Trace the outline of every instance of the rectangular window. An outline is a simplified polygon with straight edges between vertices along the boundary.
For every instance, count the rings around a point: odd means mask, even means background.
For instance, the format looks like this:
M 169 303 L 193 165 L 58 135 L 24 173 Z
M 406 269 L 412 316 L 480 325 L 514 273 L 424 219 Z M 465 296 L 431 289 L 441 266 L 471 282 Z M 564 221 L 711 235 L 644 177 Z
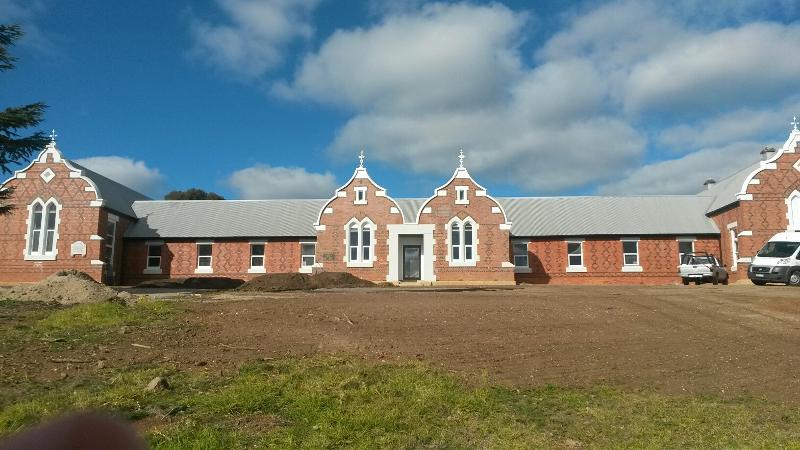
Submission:
M 567 242 L 568 260 L 568 265 L 571 267 L 583 267 L 583 242 L 577 241 L 572 242 Z
M 162 244 L 156 245 L 147 245 L 147 268 L 156 269 L 161 268 Z
M 310 267 L 314 266 L 315 262 L 315 253 L 316 243 L 301 243 L 301 267 Z
M 679 260 L 681 263 L 684 259 L 684 255 L 688 253 L 694 253 L 694 240 L 678 240 L 679 254 Z
M 371 237 L 371 233 L 370 228 L 368 224 L 364 224 L 362 227 L 362 261 L 369 261 L 370 259 Z
M 199 268 L 212 268 L 212 244 L 197 244 L 198 255 L 197 266 Z
M 367 204 L 367 187 L 355 187 L 355 199 L 354 203 L 357 204 Z
M 629 266 L 638 266 L 639 264 L 638 245 L 638 241 L 623 241 L 622 244 L 624 265 Z
M 451 235 L 451 243 L 452 253 L 451 257 L 453 261 L 458 261 L 461 259 L 460 250 L 460 231 L 459 227 L 455 224 L 453 224 Z
M 251 268 L 257 268 L 255 267 L 264 268 L 265 244 L 251 244 Z
M 456 186 L 456 197 L 455 204 L 469 204 L 468 195 L 469 186 Z
M 529 267 L 528 252 L 528 246 L 527 242 L 514 242 L 512 247 L 513 253 L 513 260 L 515 267 Z

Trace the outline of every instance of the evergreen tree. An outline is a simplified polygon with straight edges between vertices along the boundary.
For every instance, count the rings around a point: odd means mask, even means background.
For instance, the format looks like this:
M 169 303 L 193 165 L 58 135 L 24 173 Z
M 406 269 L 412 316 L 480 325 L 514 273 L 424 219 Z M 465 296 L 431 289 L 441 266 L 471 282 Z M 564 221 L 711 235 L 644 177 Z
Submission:
M 25 129 L 37 126 L 42 120 L 46 105 L 40 102 L 17 107 L 8 107 L 0 112 L 0 175 L 11 174 L 11 165 L 23 163 L 29 159 L 34 152 L 38 152 L 45 147 L 49 140 L 43 132 L 36 132 L 27 136 L 19 134 Z M 0 25 L 0 71 L 6 71 L 14 68 L 15 58 L 9 54 L 8 50 L 23 34 L 21 27 L 17 25 Z M 8 213 L 14 207 L 7 202 L 12 193 L 10 189 L 2 189 L 0 193 L 0 214 Z
M 165 195 L 164 199 L 167 200 L 223 200 L 225 198 L 213 192 L 207 192 L 201 189 L 191 188 L 184 191 L 172 191 Z

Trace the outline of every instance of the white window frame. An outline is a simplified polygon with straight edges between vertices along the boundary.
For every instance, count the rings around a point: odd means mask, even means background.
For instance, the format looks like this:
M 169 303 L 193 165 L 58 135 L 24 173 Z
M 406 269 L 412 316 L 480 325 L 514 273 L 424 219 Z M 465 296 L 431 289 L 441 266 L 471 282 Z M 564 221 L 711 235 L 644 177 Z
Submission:
M 164 246 L 164 241 L 146 241 L 145 269 L 143 271 L 144 274 L 162 274 L 162 269 Z M 156 258 L 156 256 L 150 256 L 150 247 L 156 247 L 160 248 L 160 253 L 157 257 L 159 261 L 158 266 L 150 266 L 150 258 Z
M 250 257 L 250 262 L 248 270 L 248 273 L 266 273 L 266 261 L 267 245 L 266 241 L 261 240 L 261 241 L 249 241 Z M 262 255 L 253 255 L 253 246 L 263 246 L 263 251 Z M 253 265 L 253 258 L 261 258 L 263 262 L 259 265 Z
M 631 237 L 620 239 L 620 244 L 622 247 L 622 251 L 623 265 L 621 269 L 622 272 L 643 272 L 643 267 L 641 266 L 640 253 L 639 238 Z M 636 253 L 625 252 L 625 244 L 631 242 L 635 243 L 636 247 Z M 636 263 L 634 264 L 627 263 L 626 257 L 630 255 L 636 255 Z
M 530 241 L 526 240 L 512 240 L 512 263 L 514 264 L 514 268 L 515 272 L 520 273 L 531 273 L 529 254 L 530 251 L 529 248 Z M 519 255 L 515 252 L 514 248 L 519 245 L 524 245 L 525 249 L 524 255 Z M 517 265 L 517 258 L 524 256 L 525 260 L 525 265 Z
M 464 205 L 469 205 L 469 186 L 456 186 L 455 189 L 456 194 L 455 197 L 455 204 Z M 463 193 L 463 198 L 461 197 Z
M 677 237 L 678 247 L 678 254 L 679 258 L 678 262 L 679 266 L 682 263 L 685 253 L 681 251 L 680 247 L 681 243 L 691 243 L 691 248 L 690 252 L 694 254 L 695 248 L 695 244 L 696 238 L 692 237 Z
M 731 271 L 736 272 L 738 269 L 738 256 L 739 252 L 738 247 L 738 238 L 737 233 L 738 223 L 734 222 L 727 225 L 730 241 L 732 258 L 731 267 L 730 266 Z
M 587 269 L 585 265 L 585 239 L 579 238 L 569 239 L 565 240 L 566 246 L 566 251 L 567 263 L 566 272 L 575 273 L 580 273 L 587 272 Z M 569 246 L 571 244 L 578 244 L 580 251 L 580 265 L 573 265 L 570 259 Z
M 213 273 L 213 255 L 214 241 L 196 241 L 196 265 L 195 274 L 208 274 Z M 209 245 L 211 248 L 211 256 L 202 256 L 204 258 L 209 258 L 209 266 L 201 266 L 200 261 L 201 255 L 199 250 L 201 245 Z
M 367 196 L 368 188 L 365 186 L 354 187 L 355 194 L 354 199 L 354 204 L 361 205 L 367 205 Z
M 785 201 L 787 205 L 787 216 L 788 222 L 787 231 L 800 231 L 800 191 L 794 190 Z M 800 170 L 800 160 L 798 160 L 798 164 L 794 166 Z
M 300 266 L 299 273 L 311 273 L 316 265 L 316 241 L 299 241 L 300 247 Z M 314 251 L 312 254 L 303 253 L 303 245 L 313 245 Z M 305 258 L 312 257 L 314 261 L 309 265 L 305 264 Z
M 23 254 L 25 260 L 43 261 L 46 260 L 56 260 L 58 252 L 59 227 L 61 218 L 60 213 L 62 206 L 55 198 L 51 198 L 44 202 L 41 198 L 37 198 L 28 205 L 29 216 L 26 223 L 27 229 Z M 32 248 L 32 236 L 34 231 L 33 226 L 34 213 L 33 211 L 36 204 L 42 207 L 41 228 L 38 229 L 39 235 L 39 241 L 36 249 Z M 55 205 L 55 217 L 53 230 L 48 230 L 47 225 L 47 213 L 48 209 L 51 205 Z M 51 251 L 46 250 L 47 235 L 49 231 L 53 232 L 53 246 Z
M 478 246 L 479 242 L 478 237 L 479 224 L 469 216 L 463 219 L 456 217 L 452 218 L 446 225 L 446 243 L 448 250 L 448 254 L 447 259 L 451 267 L 468 267 L 475 266 L 480 259 L 478 252 Z M 452 231 L 454 223 L 458 225 L 459 235 L 459 242 L 457 245 L 459 257 L 454 259 L 453 252 Z M 465 225 L 469 223 L 472 228 L 472 244 L 468 245 L 465 242 Z M 466 258 L 466 251 L 467 247 L 471 247 L 471 258 Z
M 345 252 L 344 258 L 347 267 L 373 267 L 375 258 L 376 237 L 377 225 L 367 217 L 360 221 L 354 218 L 349 221 L 345 226 L 345 238 L 344 236 Z M 363 242 L 364 226 L 369 226 L 370 235 L 368 244 Z M 354 226 L 357 231 L 357 243 L 350 242 L 351 230 Z M 351 248 L 356 248 L 356 254 L 357 258 L 351 259 Z M 363 257 L 365 247 L 369 253 L 368 259 Z

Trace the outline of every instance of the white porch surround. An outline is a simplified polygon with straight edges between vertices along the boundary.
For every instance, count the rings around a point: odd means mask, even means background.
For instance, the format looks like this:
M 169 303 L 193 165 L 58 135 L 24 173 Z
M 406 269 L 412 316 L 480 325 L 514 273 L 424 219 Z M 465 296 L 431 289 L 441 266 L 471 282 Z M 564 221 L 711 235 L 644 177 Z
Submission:
M 415 235 L 422 236 L 421 275 L 420 281 L 426 281 L 431 282 L 436 281 L 436 276 L 434 272 L 434 236 L 435 224 L 388 224 L 387 227 L 389 233 L 388 244 L 388 274 L 386 278 L 388 282 L 396 282 L 400 281 L 400 266 L 402 263 L 402 250 L 399 243 L 401 235 Z

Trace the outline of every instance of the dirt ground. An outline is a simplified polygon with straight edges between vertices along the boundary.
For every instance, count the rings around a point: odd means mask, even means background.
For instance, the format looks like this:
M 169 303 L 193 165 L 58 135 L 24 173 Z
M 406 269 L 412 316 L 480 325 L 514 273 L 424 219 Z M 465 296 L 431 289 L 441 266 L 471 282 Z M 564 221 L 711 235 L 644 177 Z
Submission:
M 396 360 L 419 359 L 470 377 L 487 377 L 492 381 L 521 386 L 552 384 L 578 386 L 602 384 L 675 393 L 710 394 L 724 397 L 755 396 L 800 404 L 800 289 L 780 286 L 759 287 L 745 285 L 719 286 L 706 285 L 649 287 L 615 286 L 530 286 L 514 289 L 433 291 L 429 290 L 363 289 L 264 294 L 245 292 L 202 294 L 187 301 L 187 311 L 176 327 L 134 330 L 91 356 L 105 359 L 109 365 L 167 361 L 180 366 L 230 371 L 247 360 L 326 353 L 356 354 L 371 360 Z M 33 350 L 29 360 L 15 361 L 17 369 L 47 374 L 55 371 Z

